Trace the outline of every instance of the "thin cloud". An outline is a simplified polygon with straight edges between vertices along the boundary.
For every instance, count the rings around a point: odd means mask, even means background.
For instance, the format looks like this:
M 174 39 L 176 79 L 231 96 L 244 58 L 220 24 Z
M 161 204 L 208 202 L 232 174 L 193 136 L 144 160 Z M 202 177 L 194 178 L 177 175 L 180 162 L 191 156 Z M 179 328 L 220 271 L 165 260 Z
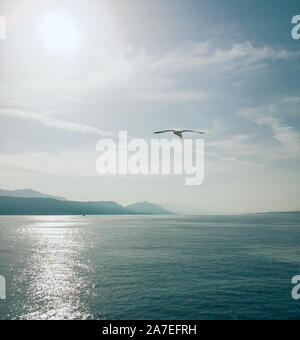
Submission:
M 59 120 L 55 118 L 30 112 L 26 112 L 21 110 L 5 109 L 0 109 L 0 115 L 4 116 L 15 117 L 22 119 L 30 120 L 32 121 L 36 121 L 44 125 L 49 127 L 53 127 L 57 129 L 73 132 L 88 134 L 99 136 L 115 136 L 115 134 L 92 127 L 87 125 L 75 123 Z
M 133 93 L 132 97 L 134 98 L 136 97 L 143 101 L 147 101 L 161 103 L 194 103 L 201 102 L 209 100 L 209 96 L 206 93 L 198 91 L 180 91 L 175 90 L 175 91 L 157 93 L 159 92 L 150 92 L 146 91 L 142 92 L 137 92 Z
M 264 125 L 268 126 L 272 129 L 274 138 L 280 143 L 285 146 L 285 148 L 295 155 L 299 154 L 300 150 L 300 143 L 299 132 L 294 129 L 293 127 L 289 126 L 287 126 L 281 122 L 278 118 L 270 117 L 266 117 L 256 118 L 255 121 L 260 125 Z
M 271 61 L 282 60 L 288 60 L 299 57 L 299 53 L 281 49 L 275 49 L 269 46 L 255 46 L 249 42 L 234 44 L 227 48 L 222 49 L 210 42 L 187 42 L 162 54 L 157 55 L 149 53 L 143 49 L 120 46 L 109 55 L 102 59 L 97 58 L 86 68 L 78 67 L 75 72 L 63 79 L 54 79 L 49 87 L 49 83 L 45 84 L 45 91 L 53 93 L 76 94 L 76 98 L 97 96 L 97 98 L 102 95 L 106 99 L 123 97 L 130 100 L 164 102 L 199 102 L 211 99 L 210 91 L 203 87 L 206 79 L 210 79 L 215 72 L 232 75 L 257 71 L 270 65 Z M 190 71 L 195 72 L 194 76 L 200 75 L 202 80 L 194 84 L 194 88 L 186 89 L 186 77 L 190 78 Z
M 259 107 L 249 108 L 245 108 L 239 111 L 239 116 L 254 122 L 260 126 L 267 126 L 271 130 L 273 138 L 284 147 L 284 157 L 299 157 L 300 151 L 300 135 L 298 130 L 283 121 L 281 117 L 284 112 L 285 114 L 290 111 L 290 105 L 294 103 L 296 97 L 284 98 L 283 99 L 271 104 Z
M 260 64 L 267 60 L 287 59 L 299 56 L 298 51 L 297 53 L 281 49 L 280 51 L 268 46 L 256 47 L 249 42 L 246 42 L 238 44 L 234 44 L 230 49 L 217 49 L 208 42 L 189 42 L 180 46 L 176 49 L 166 54 L 153 63 L 153 68 L 169 69 L 201 68 L 214 65 L 226 65 L 234 63 L 236 71 L 240 73 L 241 69 L 237 68 L 237 63 L 240 63 L 244 70 L 254 64 Z

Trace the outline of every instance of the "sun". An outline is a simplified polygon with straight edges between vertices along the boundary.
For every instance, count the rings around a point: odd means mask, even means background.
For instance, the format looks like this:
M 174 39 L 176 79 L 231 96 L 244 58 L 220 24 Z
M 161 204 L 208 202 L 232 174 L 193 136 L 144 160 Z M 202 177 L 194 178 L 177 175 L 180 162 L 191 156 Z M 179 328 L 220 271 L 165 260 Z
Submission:
M 79 47 L 79 42 L 80 38 L 79 29 L 73 21 L 69 16 L 61 13 L 52 13 L 45 16 L 42 20 L 40 29 L 40 33 L 43 44 L 47 49 L 53 52 L 58 53 L 64 53 L 71 52 Z

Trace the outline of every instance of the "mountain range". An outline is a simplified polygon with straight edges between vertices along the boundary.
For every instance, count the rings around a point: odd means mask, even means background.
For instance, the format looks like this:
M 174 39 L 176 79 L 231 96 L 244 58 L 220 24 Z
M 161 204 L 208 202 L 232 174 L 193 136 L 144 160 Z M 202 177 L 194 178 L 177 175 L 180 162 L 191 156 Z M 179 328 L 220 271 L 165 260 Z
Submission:
M 67 199 L 57 196 L 55 196 L 43 194 L 37 191 L 35 191 L 31 189 L 11 190 L 6 190 L 0 189 L 0 196 L 12 197 L 25 198 L 50 198 L 58 200 L 62 200 L 64 201 Z
M 172 215 L 173 213 L 165 210 L 159 206 L 147 202 L 139 203 L 124 207 L 115 202 L 82 202 L 68 201 L 61 197 L 42 194 L 42 193 L 29 189 L 12 191 L 6 190 L 0 190 L 0 215 Z
M 171 212 L 163 209 L 161 206 L 157 205 L 147 202 L 140 202 L 142 203 L 138 203 L 131 205 L 127 206 L 126 208 L 137 213 L 141 214 L 160 215 L 166 215 L 175 214 Z

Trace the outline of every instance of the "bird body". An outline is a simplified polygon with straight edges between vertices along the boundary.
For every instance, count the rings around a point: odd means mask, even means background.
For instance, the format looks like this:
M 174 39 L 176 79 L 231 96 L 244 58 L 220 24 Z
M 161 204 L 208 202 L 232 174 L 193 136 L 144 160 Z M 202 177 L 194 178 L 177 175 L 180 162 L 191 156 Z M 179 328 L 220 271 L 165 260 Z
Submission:
M 187 133 L 188 132 L 193 133 L 197 133 L 203 135 L 204 135 L 204 132 L 202 132 L 191 130 L 166 130 L 162 131 L 154 132 L 154 134 L 161 134 L 171 132 L 177 136 L 182 139 L 183 137 L 183 133 Z

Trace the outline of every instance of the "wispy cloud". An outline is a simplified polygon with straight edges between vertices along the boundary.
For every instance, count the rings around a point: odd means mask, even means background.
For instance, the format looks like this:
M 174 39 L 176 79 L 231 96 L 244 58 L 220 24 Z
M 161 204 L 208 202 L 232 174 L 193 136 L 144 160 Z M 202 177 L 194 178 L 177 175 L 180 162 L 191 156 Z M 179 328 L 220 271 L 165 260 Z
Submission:
M 187 42 L 160 54 L 152 53 L 144 49 L 125 46 L 119 46 L 104 57 L 94 59 L 87 64 L 83 63 L 74 66 L 73 72 L 67 73 L 65 77 L 57 77 L 57 72 L 49 67 L 49 76 L 46 83 L 42 84 L 40 74 L 34 74 L 38 80 L 36 91 L 45 92 L 46 96 L 57 94 L 78 99 L 95 97 L 115 100 L 121 97 L 130 100 L 164 102 L 199 102 L 211 98 L 210 87 L 207 87 L 207 80 L 214 79 L 215 72 L 232 76 L 243 73 L 248 73 L 259 70 L 270 65 L 272 61 L 281 60 L 288 60 L 299 57 L 300 53 L 282 49 L 276 49 L 269 46 L 255 46 L 248 41 L 232 45 L 227 48 L 222 48 L 211 42 Z M 193 81 L 187 88 L 187 82 L 192 79 Z M 31 78 L 30 86 L 35 83 Z M 196 82 L 197 77 L 201 77 Z
M 256 47 L 249 42 L 234 44 L 231 48 L 225 49 L 216 48 L 210 42 L 189 42 L 180 46 L 176 49 L 166 54 L 153 63 L 154 68 L 174 69 L 195 68 L 201 68 L 214 65 L 222 65 L 222 67 L 228 68 L 228 64 L 234 63 L 235 68 L 237 72 L 245 70 L 252 65 L 257 64 L 260 68 L 262 62 L 269 60 L 287 59 L 299 56 L 299 53 L 292 52 L 287 50 L 280 49 L 278 50 L 268 46 Z M 242 69 L 239 66 L 242 66 Z
M 0 109 L 0 115 L 4 116 L 15 117 L 22 119 L 30 120 L 38 122 L 46 126 L 51 127 L 58 129 L 72 132 L 76 132 L 85 134 L 89 134 L 99 136 L 114 136 L 114 134 L 103 130 L 86 125 L 59 120 L 55 118 L 30 112 L 26 112 L 21 110 L 5 109 Z
M 139 100 L 160 103 L 179 103 L 177 102 L 184 103 L 191 103 L 202 102 L 210 99 L 207 94 L 200 91 L 183 91 L 173 90 L 175 91 L 155 92 L 151 92 L 147 91 L 139 92 L 138 91 L 132 94 L 132 97 L 138 98 Z
M 286 148 L 292 155 L 299 155 L 300 149 L 300 141 L 299 132 L 292 127 L 286 125 L 277 118 L 267 116 L 263 117 L 258 117 L 254 120 L 260 125 L 266 125 L 272 129 L 274 138 Z
M 254 122 L 260 126 L 264 126 L 268 127 L 271 131 L 273 137 L 279 144 L 283 146 L 284 150 L 283 157 L 299 157 L 300 153 L 300 132 L 286 122 L 282 117 L 291 111 L 290 105 L 292 105 L 299 100 L 297 97 L 286 97 L 276 102 L 266 105 L 258 107 L 246 108 L 239 111 L 239 115 L 246 119 Z
M 300 96 L 294 96 L 290 97 L 290 96 L 288 97 L 284 97 L 281 101 L 282 103 L 295 104 L 300 104 Z
M 224 140 L 217 141 L 213 142 L 207 143 L 208 146 L 213 146 L 226 150 L 231 150 L 243 147 L 246 146 L 242 143 L 250 138 L 246 135 L 236 135 L 234 136 L 233 136 Z

